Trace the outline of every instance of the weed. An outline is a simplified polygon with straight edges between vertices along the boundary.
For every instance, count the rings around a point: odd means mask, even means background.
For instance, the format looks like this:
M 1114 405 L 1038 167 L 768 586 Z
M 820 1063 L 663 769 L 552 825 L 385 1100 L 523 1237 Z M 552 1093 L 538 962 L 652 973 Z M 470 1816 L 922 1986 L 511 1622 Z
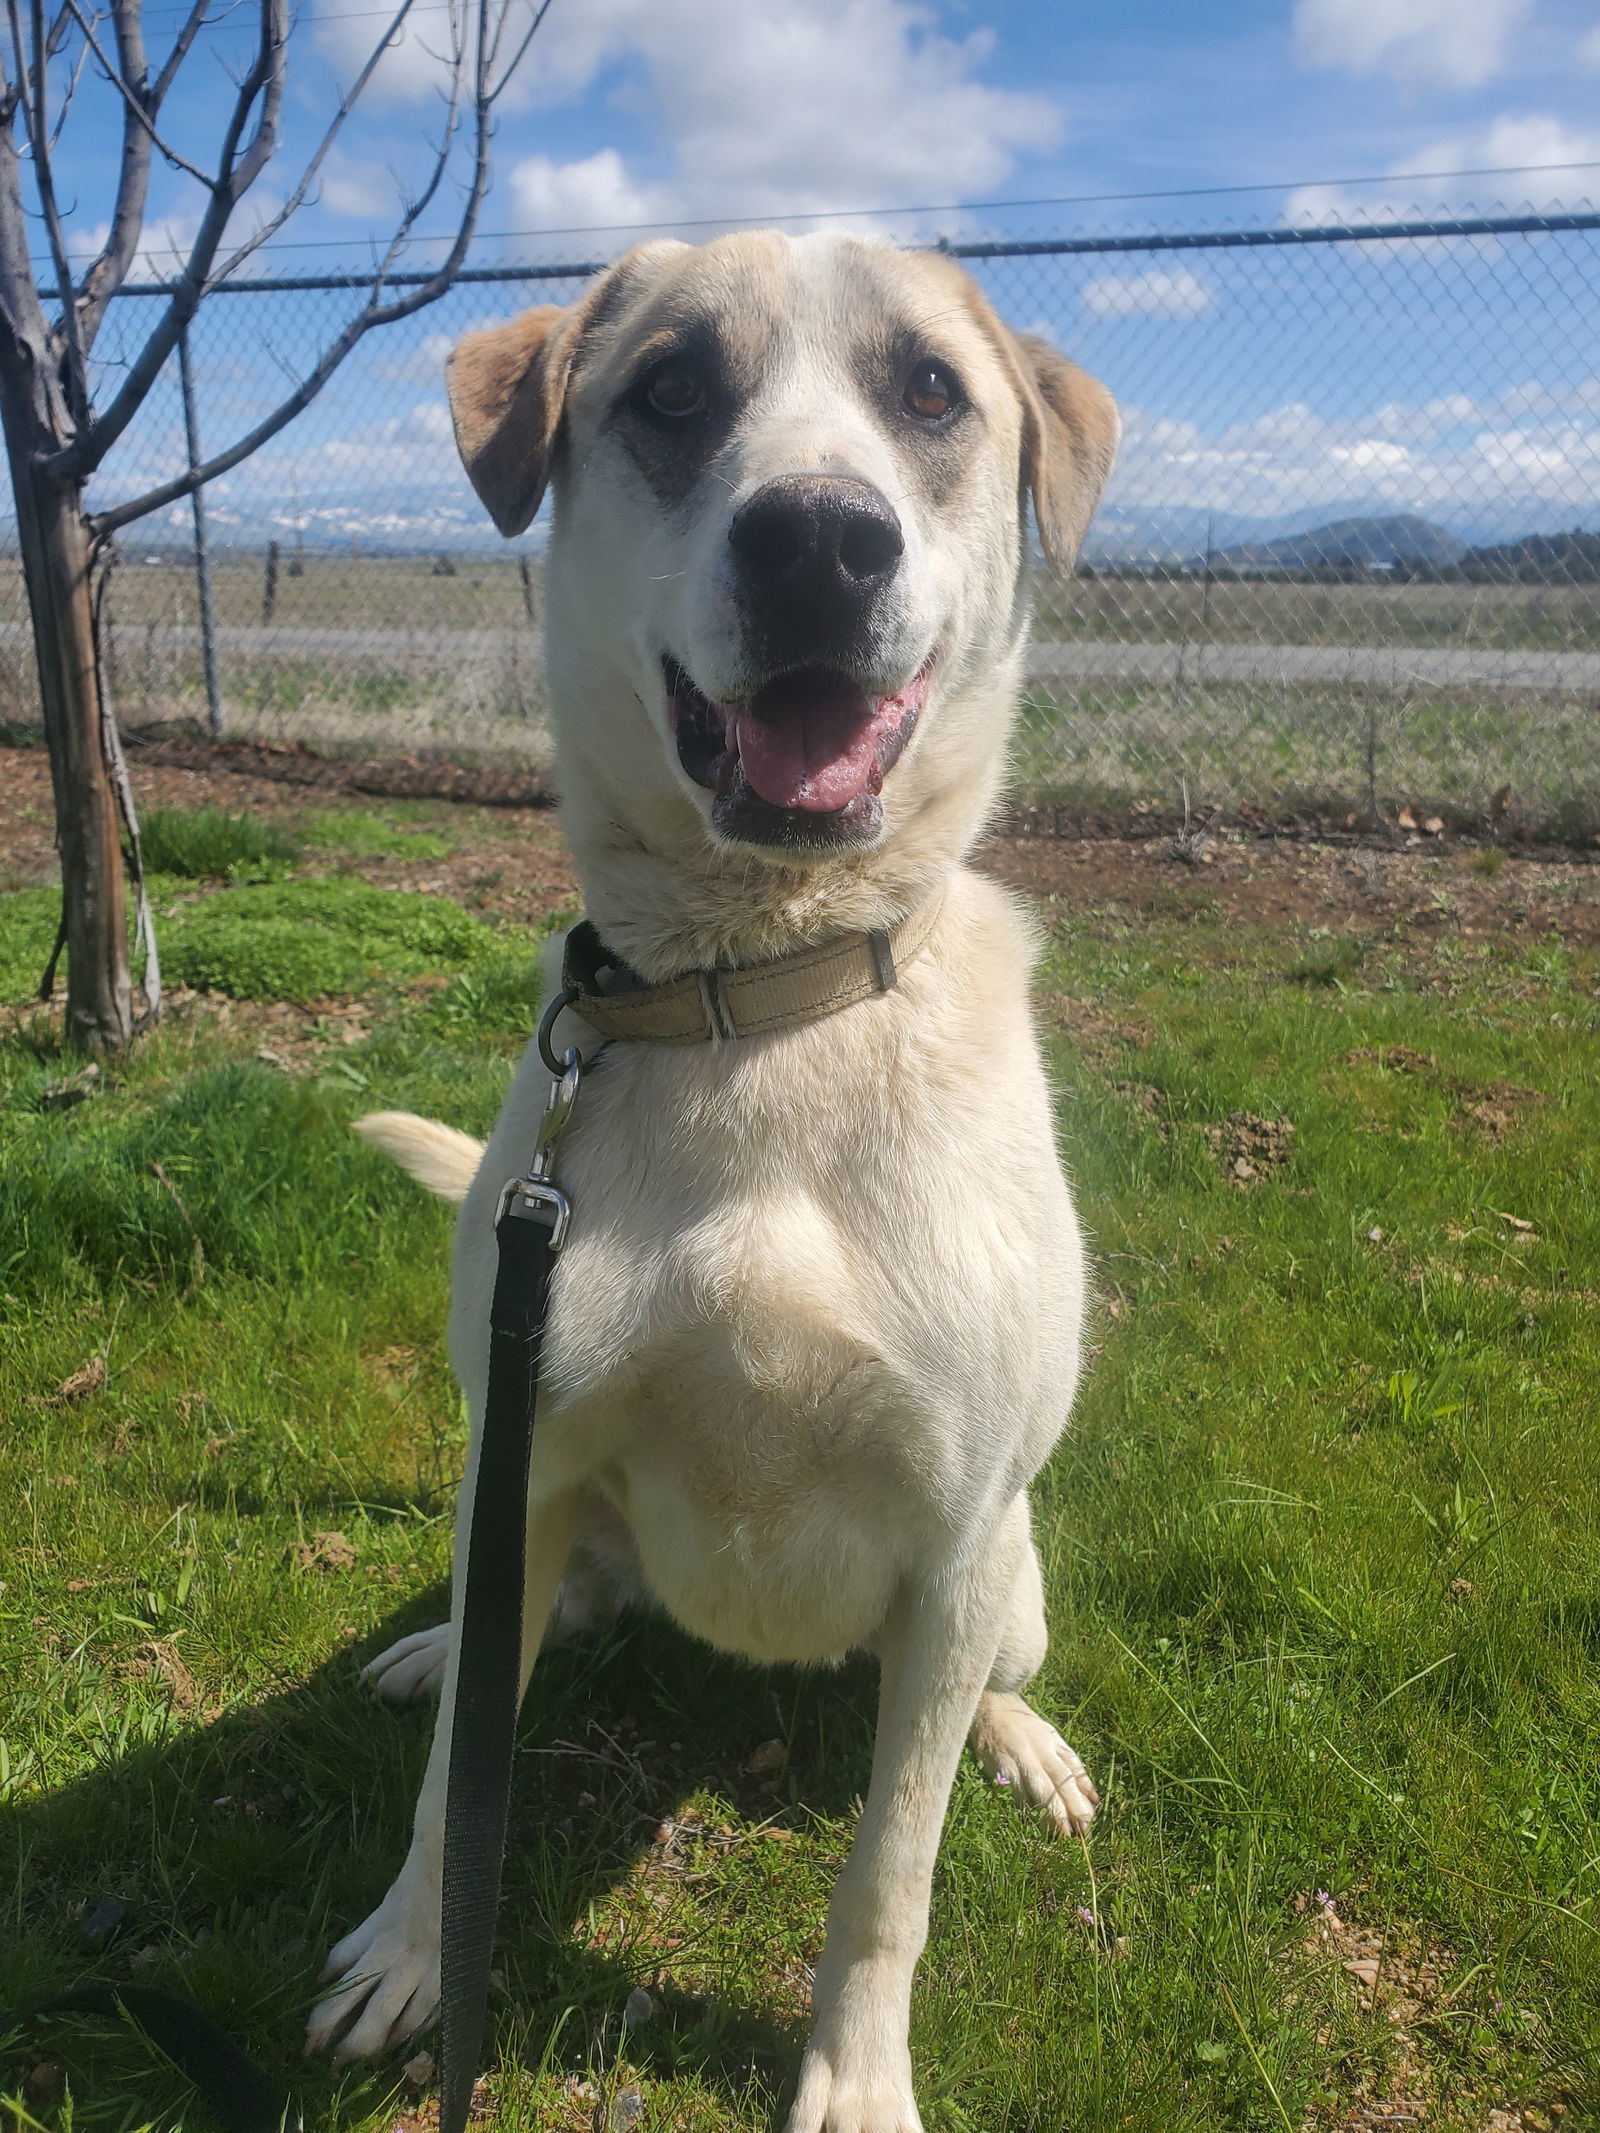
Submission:
M 1506 861 L 1506 856 L 1503 850 L 1495 846 L 1484 846 L 1471 854 L 1468 864 L 1473 872 L 1490 879 L 1497 877 L 1503 871 Z
M 141 822 L 141 842 L 145 866 L 151 873 L 198 879 L 269 880 L 300 857 L 300 844 L 284 827 L 245 812 L 230 814 L 217 806 L 192 809 L 154 808 Z
M 1365 959 L 1366 942 L 1349 936 L 1333 936 L 1327 927 L 1313 928 L 1308 938 L 1316 945 L 1290 967 L 1286 974 L 1292 983 L 1338 988 L 1358 973 Z
M 422 1012 L 424 1026 L 460 1036 L 494 1033 L 527 1034 L 533 1026 L 538 994 L 538 968 L 532 948 L 526 945 L 496 954 L 460 972 L 428 998 Z
M 495 937 L 485 924 L 443 898 L 378 888 L 347 878 L 243 888 L 179 905 L 163 915 L 162 953 L 165 970 L 175 981 L 237 997 L 304 1002 L 324 996 L 356 992 L 380 978 L 410 976 L 432 968 L 465 966 L 487 950 Z

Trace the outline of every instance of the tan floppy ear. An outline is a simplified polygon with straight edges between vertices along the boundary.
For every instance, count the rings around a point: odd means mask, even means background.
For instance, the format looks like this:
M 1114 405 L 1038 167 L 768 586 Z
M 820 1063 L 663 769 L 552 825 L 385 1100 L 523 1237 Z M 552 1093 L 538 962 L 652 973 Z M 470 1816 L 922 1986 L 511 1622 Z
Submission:
M 1107 389 L 1040 338 L 1020 333 L 1012 336 L 1027 385 L 1024 466 L 1044 554 L 1054 573 L 1063 579 L 1071 575 L 1082 540 L 1111 473 L 1121 436 L 1121 424 L 1115 401 Z
M 546 486 L 584 304 L 569 307 L 550 305 L 533 308 L 506 323 L 464 337 L 453 350 L 447 366 L 447 390 L 458 451 L 474 488 L 500 533 L 509 538 L 524 531 L 536 514 Z

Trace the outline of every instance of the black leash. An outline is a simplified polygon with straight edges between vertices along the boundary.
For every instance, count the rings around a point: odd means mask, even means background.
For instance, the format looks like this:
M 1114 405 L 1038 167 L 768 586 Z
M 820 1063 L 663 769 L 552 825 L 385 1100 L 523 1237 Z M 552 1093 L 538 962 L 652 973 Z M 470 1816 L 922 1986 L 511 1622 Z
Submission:
M 485 2030 L 518 1713 L 520 1704 L 529 1466 L 550 1281 L 570 1216 L 569 1203 L 548 1176 L 552 1149 L 575 1103 L 581 1070 L 576 1050 L 557 1065 L 548 1038 L 560 997 L 540 1030 L 540 1051 L 556 1074 L 529 1173 L 504 1187 L 496 1222 L 499 1257 L 490 1315 L 489 1373 L 462 1595 L 456 1625 L 458 1656 L 446 1799 L 441 1918 L 442 2057 L 439 2133 L 465 2133 Z
M 128 2017 L 194 2086 L 226 2133 L 302 2133 L 302 2118 L 283 2090 L 254 2065 L 234 2041 L 189 2002 L 151 1988 L 129 1983 L 89 1982 L 25 2009 L 0 2014 L 0 2034 L 38 2018 L 67 2013 L 113 2020 Z

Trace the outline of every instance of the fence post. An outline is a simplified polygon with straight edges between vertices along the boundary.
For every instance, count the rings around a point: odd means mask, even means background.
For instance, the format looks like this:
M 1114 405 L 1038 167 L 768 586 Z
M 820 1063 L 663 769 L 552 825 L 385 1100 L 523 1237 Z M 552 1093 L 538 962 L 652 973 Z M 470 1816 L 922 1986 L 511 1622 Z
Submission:
M 198 485 L 191 493 L 195 560 L 203 668 L 207 698 L 209 735 L 214 741 L 223 737 L 223 715 L 216 652 L 215 629 L 207 532 L 202 490 Z M 202 462 L 188 329 L 184 328 L 179 335 L 178 352 L 189 470 L 194 471 Z
M 280 543 L 274 538 L 268 544 L 262 606 L 262 626 L 270 625 L 274 618 L 277 592 L 280 551 Z

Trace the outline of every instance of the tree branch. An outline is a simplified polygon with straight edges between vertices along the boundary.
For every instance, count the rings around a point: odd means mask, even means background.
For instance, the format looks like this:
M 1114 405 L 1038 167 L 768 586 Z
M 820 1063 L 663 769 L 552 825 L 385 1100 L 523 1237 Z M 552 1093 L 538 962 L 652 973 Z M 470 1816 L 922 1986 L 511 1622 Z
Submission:
M 123 40 L 125 21 L 131 20 L 138 45 L 138 68 L 130 70 L 121 59 L 115 64 L 103 50 L 74 0 L 66 0 L 108 83 L 117 90 L 124 103 L 124 169 L 126 165 L 126 143 L 130 127 L 142 133 L 147 147 L 155 146 L 170 164 L 196 180 L 209 191 L 215 184 L 213 177 L 188 160 L 157 133 L 143 85 L 145 74 L 138 10 L 134 0 L 114 0 L 114 20 L 120 47 Z
M 159 109 L 208 14 L 210 0 L 195 0 L 189 15 L 180 29 L 169 54 L 150 92 L 150 103 L 154 109 Z
M 261 32 L 256 58 L 236 91 L 205 213 L 169 303 L 138 354 L 109 406 L 70 446 L 48 458 L 43 469 L 59 481 L 83 481 L 94 471 L 133 419 L 198 308 L 231 214 L 273 152 L 283 95 L 287 25 L 286 0 L 261 0 Z M 260 107 L 248 142 L 243 136 L 259 101 Z
M 89 57 L 86 44 L 79 52 L 69 72 L 68 80 L 60 101 L 60 106 L 50 134 L 50 145 L 53 150 L 61 138 Z M 63 6 L 51 31 L 51 50 L 53 55 L 64 44 L 63 25 L 69 19 L 67 7 Z
M 27 241 L 27 222 L 23 198 L 20 157 L 13 131 L 13 112 L 20 99 L 13 83 L 6 83 L 6 97 L 14 103 L 0 128 L 0 362 L 11 368 L 34 362 L 48 343 L 48 327 L 39 298 Z
M 438 299 L 452 286 L 470 248 L 489 181 L 493 107 L 508 77 L 503 75 L 492 91 L 487 82 L 492 50 L 486 26 L 486 5 L 476 7 L 476 48 L 472 59 L 474 152 L 472 170 L 454 241 L 435 274 L 403 295 L 382 301 L 383 284 L 397 254 L 441 179 L 445 158 L 438 161 L 428 187 L 408 208 L 373 279 L 369 301 L 348 322 L 315 365 L 280 405 L 244 436 L 211 459 L 134 498 L 96 515 L 91 526 L 98 543 L 128 524 L 174 502 L 243 461 L 287 426 L 314 398 L 367 333 L 415 314 Z M 458 78 L 446 131 L 453 136 L 460 97 Z
M 417 0 L 402 0 L 385 33 L 373 49 L 348 91 L 342 93 L 337 111 L 296 184 L 279 211 L 260 226 L 245 243 L 236 248 L 215 272 L 215 281 L 225 281 L 238 267 L 282 228 L 302 204 L 345 123 L 380 62 Z
M 152 148 L 161 145 L 154 131 L 145 84 L 147 72 L 139 0 L 112 0 L 114 26 L 118 49 L 116 79 L 125 99 L 118 185 L 106 243 L 86 273 L 77 299 L 85 348 L 92 348 L 109 302 L 126 277 L 136 255 L 146 209 Z M 77 12 L 77 0 L 65 0 L 65 5 Z M 94 44 L 85 26 L 86 49 Z
M 86 352 L 72 292 L 73 278 L 55 191 L 47 102 L 51 36 L 46 27 L 42 0 L 31 0 L 32 70 L 31 92 L 23 97 L 21 105 L 33 169 L 33 175 L 59 288 L 64 298 L 57 347 L 65 359 L 65 406 L 75 432 L 81 432 L 90 417 Z M 17 0 L 8 0 L 14 46 L 21 52 L 22 36 Z

